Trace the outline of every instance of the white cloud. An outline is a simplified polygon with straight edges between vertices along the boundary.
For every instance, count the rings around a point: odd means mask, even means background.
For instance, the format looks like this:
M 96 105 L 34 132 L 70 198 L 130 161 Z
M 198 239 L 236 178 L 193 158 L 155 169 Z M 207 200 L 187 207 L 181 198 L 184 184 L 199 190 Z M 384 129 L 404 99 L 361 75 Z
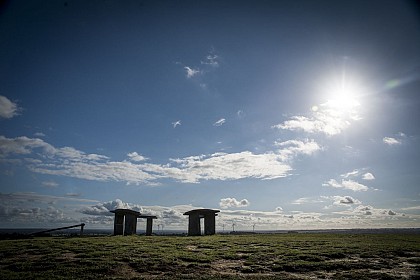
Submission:
M 235 198 L 222 198 L 219 204 L 222 209 L 232 208 L 247 207 L 248 207 L 250 203 L 249 202 L 247 199 L 243 199 L 239 201 Z
M 179 120 L 175 121 L 177 122 L 172 122 L 173 128 L 175 128 L 179 125 L 181 125 L 181 121 Z
M 357 199 L 354 198 L 350 196 L 334 196 L 330 197 L 330 199 L 334 200 L 333 205 L 337 205 L 341 206 L 343 205 L 348 206 L 356 204 L 361 204 L 361 202 Z
M 142 207 L 139 205 L 132 204 L 130 203 L 126 203 L 119 199 L 115 199 L 114 201 L 110 201 L 96 204 L 96 205 L 84 207 L 84 208 L 80 210 L 81 213 L 89 215 L 109 216 L 113 216 L 114 214 L 110 212 L 111 210 L 120 209 L 130 209 L 136 211 L 142 212 Z
M 275 142 L 275 145 L 281 147 L 282 149 L 278 151 L 281 159 L 284 161 L 287 161 L 301 154 L 306 155 L 311 155 L 320 150 L 321 150 L 321 148 L 313 139 L 309 140 L 307 139 L 303 141 L 295 140 L 290 140 L 283 142 Z
M 141 155 L 136 152 L 131 152 L 133 153 L 128 153 L 127 155 L 130 159 L 132 161 L 139 162 L 147 160 L 148 158 L 145 157 Z
M 373 174 L 368 172 L 368 173 L 363 174 L 362 179 L 365 180 L 375 180 L 375 178 Z
M 223 118 L 220 119 L 214 123 L 213 122 L 213 126 L 221 126 L 222 125 L 227 121 Z
M 42 182 L 42 184 L 43 186 L 53 188 L 58 186 L 59 184 L 53 181 L 46 181 Z
M 70 197 L 79 197 L 82 195 L 79 193 L 66 193 L 65 196 Z
M 291 202 L 291 204 L 300 205 L 314 203 L 321 203 L 325 202 L 325 198 L 327 197 L 301 197 L 303 198 L 299 198 Z
M 184 69 L 186 70 L 186 74 L 187 78 L 191 78 L 195 76 L 200 73 L 200 70 L 198 69 L 191 68 L 187 66 L 185 66 Z
M 394 211 L 392 210 L 390 210 L 386 213 L 388 213 L 388 215 L 394 216 L 398 214 Z
M 239 119 L 243 119 L 245 116 L 245 114 L 243 110 L 238 110 L 236 113 L 236 114 Z
M 9 119 L 17 115 L 20 109 L 17 104 L 9 100 L 7 97 L 0 95 L 0 118 L 1 118 Z
M 209 65 L 213 67 L 218 67 L 219 65 L 218 59 L 219 59 L 218 55 L 212 54 L 208 54 L 210 55 L 207 55 L 204 61 L 201 61 L 201 64 L 205 65 Z
M 40 132 L 37 132 L 33 135 L 36 137 L 45 137 L 46 135 L 44 133 Z
M 37 227 L 54 227 L 58 225 L 73 223 L 74 224 L 80 221 L 74 210 L 82 205 L 89 203 L 89 204 L 98 202 L 96 200 L 84 199 L 73 197 L 60 197 L 26 192 L 28 193 L 0 193 L 0 221 L 4 226 Z
M 111 161 L 107 156 L 95 154 L 88 154 L 71 147 L 56 148 L 40 139 L 23 137 L 11 138 L 0 136 L 0 157 L 4 160 L 15 160 L 22 161 L 32 172 L 106 182 L 110 181 L 125 182 L 129 184 L 138 184 L 159 185 L 158 180 L 166 178 L 186 183 L 198 183 L 204 180 L 234 180 L 246 178 L 252 178 L 268 180 L 289 176 L 292 168 L 286 161 L 290 161 L 298 155 L 310 155 L 320 149 L 318 144 L 312 140 L 300 141 L 292 140 L 276 144 L 281 148 L 275 152 L 269 152 L 257 154 L 247 151 L 235 153 L 216 153 L 208 155 L 193 156 L 176 159 L 170 159 L 168 164 L 156 164 L 143 162 L 146 158 L 136 152 L 129 153 L 128 156 L 132 161 Z M 23 161 L 19 159 L 19 155 L 25 155 Z
M 344 180 L 344 179 L 339 182 L 334 179 L 330 179 L 329 181 L 323 184 L 323 186 L 346 189 L 354 191 L 367 191 L 369 188 L 366 186 L 355 181 L 351 180 Z
M 189 157 L 181 159 L 172 159 L 173 162 L 177 163 L 178 167 L 167 171 L 173 172 L 172 177 L 182 181 L 196 183 L 200 180 L 232 180 L 246 178 L 273 179 L 288 176 L 291 169 L 289 165 L 282 163 L 278 155 L 273 153 L 259 154 L 254 154 L 245 150 L 245 152 L 228 154 L 226 153 L 218 153 L 208 156 Z
M 100 202 L 93 200 L 81 199 L 68 193 L 69 197 L 59 197 L 42 195 L 34 193 L 20 193 L 0 194 L 0 220 L 3 225 L 16 225 L 40 227 L 52 227 L 59 224 L 68 225 L 83 222 L 88 224 L 90 228 L 106 228 L 112 231 L 113 215 L 109 211 L 118 208 L 132 209 L 147 215 L 155 215 L 159 218 L 154 223 L 155 231 L 160 224 L 165 225 L 165 229 L 177 229 L 187 231 L 188 225 L 188 217 L 182 214 L 192 209 L 203 208 L 197 205 L 153 206 L 148 206 L 127 202 L 117 199 L 105 202 Z M 333 201 L 333 206 L 348 206 L 334 209 L 346 209 L 341 211 L 319 213 L 296 211 L 286 212 L 279 206 L 273 211 L 259 211 L 247 210 L 239 208 L 222 210 L 216 218 L 216 225 L 217 231 L 222 231 L 223 227 L 228 230 L 234 222 L 236 230 L 250 230 L 255 224 L 260 229 L 301 229 L 342 228 L 371 228 L 388 226 L 399 227 L 415 227 L 420 216 L 415 214 L 408 216 L 389 209 L 375 209 L 374 207 L 361 205 L 357 199 L 347 196 L 332 196 L 328 197 L 308 198 L 300 200 L 308 202 L 324 202 Z M 245 205 L 247 200 L 231 200 L 226 203 L 232 205 Z M 138 230 L 145 229 L 145 220 L 139 219 Z M 55 202 L 53 206 L 51 202 Z
M 64 197 L 48 195 L 39 194 L 31 192 L 17 192 L 13 193 L 0 193 L 0 203 L 17 202 L 21 202 L 25 203 L 30 202 L 37 202 L 42 203 L 53 204 L 58 201 L 69 201 L 85 203 L 92 203 L 98 202 L 97 200 L 77 198 L 71 197 Z
M 400 145 L 402 143 L 401 140 L 391 137 L 384 137 L 383 140 L 384 143 L 391 146 L 394 145 Z
M 356 177 L 360 174 L 360 170 L 356 169 L 352 171 L 344 174 L 339 175 L 343 178 Z
M 294 131 L 303 131 L 309 133 L 322 133 L 331 136 L 339 134 L 344 130 L 350 126 L 353 121 L 356 121 L 361 119 L 357 111 L 358 104 L 356 102 L 350 106 L 343 108 L 337 104 L 331 101 L 329 101 L 318 106 L 314 106 L 309 116 L 293 116 L 282 123 L 272 126 L 275 128 Z

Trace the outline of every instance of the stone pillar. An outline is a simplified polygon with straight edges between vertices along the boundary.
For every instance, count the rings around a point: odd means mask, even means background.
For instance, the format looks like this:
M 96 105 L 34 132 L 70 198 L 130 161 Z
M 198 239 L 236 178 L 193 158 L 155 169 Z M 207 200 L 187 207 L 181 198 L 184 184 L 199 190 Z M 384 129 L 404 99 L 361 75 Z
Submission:
M 201 235 L 200 219 L 200 215 L 198 213 L 194 213 L 189 215 L 189 220 L 188 235 L 191 236 L 197 236 Z
M 153 219 L 154 218 L 150 217 L 148 219 L 147 217 L 146 226 L 146 236 L 151 236 L 152 234 L 153 223 Z
M 115 213 L 114 224 L 114 235 L 123 235 L 124 231 L 124 215 L 117 213 Z
M 124 235 L 129 235 L 134 234 L 136 233 L 137 221 L 137 217 L 134 215 L 130 214 L 126 214 L 125 217 L 125 226 Z
M 204 217 L 204 235 L 213 235 L 216 233 L 215 230 L 215 214 L 211 213 L 212 214 L 206 214 Z

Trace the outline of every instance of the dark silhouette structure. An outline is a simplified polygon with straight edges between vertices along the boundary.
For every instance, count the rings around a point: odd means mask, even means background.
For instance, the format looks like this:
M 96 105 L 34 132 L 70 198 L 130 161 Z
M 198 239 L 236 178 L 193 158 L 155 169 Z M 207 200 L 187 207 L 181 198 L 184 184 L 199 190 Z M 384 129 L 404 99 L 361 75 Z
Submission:
M 140 212 L 128 209 L 116 209 L 109 212 L 115 213 L 114 224 L 114 235 L 129 235 L 136 234 L 137 226 L 137 218 L 147 218 L 146 229 L 146 235 L 152 235 L 153 219 L 157 219 L 157 216 L 141 215 Z
M 217 215 L 216 213 L 220 212 L 220 210 L 206 209 L 194 209 L 196 210 L 192 210 L 185 213 L 183 214 L 189 216 L 188 235 L 191 236 L 197 236 L 201 235 L 201 230 L 200 219 L 204 217 L 204 235 L 213 235 L 216 233 L 215 218 Z
M 74 228 L 75 227 L 79 227 L 80 225 L 80 237 L 81 235 L 82 237 L 85 224 L 83 223 L 80 224 L 71 226 L 63 227 L 52 229 L 42 231 L 38 232 L 32 233 L 29 235 L 34 236 L 44 234 L 50 232 L 66 229 Z

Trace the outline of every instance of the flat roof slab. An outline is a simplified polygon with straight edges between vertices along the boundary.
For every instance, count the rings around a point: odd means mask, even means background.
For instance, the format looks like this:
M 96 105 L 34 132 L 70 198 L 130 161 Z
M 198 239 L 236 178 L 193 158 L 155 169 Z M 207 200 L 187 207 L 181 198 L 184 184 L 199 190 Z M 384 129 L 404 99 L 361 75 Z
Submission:
M 195 210 L 191 210 L 184 213 L 184 215 L 195 215 L 193 214 L 204 215 L 212 214 L 216 215 L 216 213 L 220 212 L 220 210 L 208 209 L 193 209 Z
M 140 216 L 140 212 L 129 209 L 117 209 L 109 211 L 116 214 L 117 214 L 128 215 L 126 214 L 131 215 Z

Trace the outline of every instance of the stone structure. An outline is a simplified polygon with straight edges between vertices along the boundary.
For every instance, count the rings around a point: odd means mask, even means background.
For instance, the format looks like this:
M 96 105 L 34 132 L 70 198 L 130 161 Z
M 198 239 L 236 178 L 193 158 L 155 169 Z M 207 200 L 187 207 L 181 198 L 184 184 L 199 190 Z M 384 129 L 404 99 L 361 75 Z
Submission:
M 147 222 L 146 223 L 146 236 L 151 236 L 152 234 L 153 223 L 153 219 L 157 219 L 157 217 L 155 216 L 145 215 L 141 215 L 137 217 L 142 218 L 146 218 Z
M 188 236 L 197 236 L 201 235 L 201 230 L 200 219 L 204 217 L 204 235 L 212 235 L 216 233 L 215 218 L 217 215 L 216 213 L 220 212 L 220 210 L 206 209 L 194 209 L 183 214 L 189 216 Z
M 115 213 L 114 224 L 114 235 L 129 235 L 136 234 L 137 226 L 137 218 L 147 218 L 146 231 L 146 235 L 151 235 L 152 233 L 153 219 L 158 218 L 155 216 L 141 215 L 140 212 L 128 209 L 116 209 L 109 212 Z

